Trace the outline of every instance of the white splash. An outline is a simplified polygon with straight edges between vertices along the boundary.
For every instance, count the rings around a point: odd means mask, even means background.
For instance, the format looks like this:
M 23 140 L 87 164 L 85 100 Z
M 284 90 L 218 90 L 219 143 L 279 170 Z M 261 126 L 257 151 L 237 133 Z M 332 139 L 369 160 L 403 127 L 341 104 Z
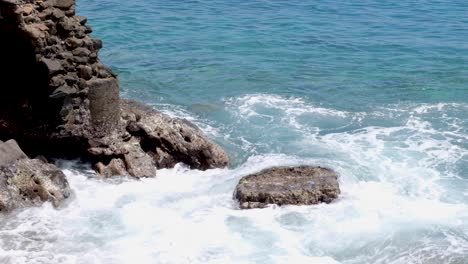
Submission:
M 253 122 L 252 116 L 265 114 L 275 119 L 284 118 L 278 127 L 295 128 L 299 136 L 288 147 L 296 151 L 297 155 L 268 153 L 252 155 L 236 168 L 202 171 L 190 170 L 180 164 L 173 169 L 159 170 L 157 178 L 139 180 L 125 179 L 109 182 L 97 179 L 91 171 L 76 167 L 74 163 L 62 163 L 75 195 L 68 205 L 57 211 L 47 204 L 41 207 L 25 210 L 0 220 L 0 263 L 84 263 L 120 264 L 125 263 L 320 263 L 326 264 L 391 263 L 461 263 L 468 258 L 468 214 L 466 189 L 458 187 L 468 185 L 455 167 L 468 154 L 468 150 L 423 115 L 443 111 L 444 107 L 413 106 L 396 126 L 386 127 L 370 125 L 342 132 L 314 135 L 300 119 L 301 113 L 315 113 L 310 118 L 321 116 L 332 116 L 356 123 L 355 114 L 331 109 L 316 108 L 299 98 L 285 98 L 273 95 L 253 95 L 226 101 L 226 108 L 247 122 Z M 233 190 L 241 177 L 272 166 L 300 164 L 323 165 L 334 168 L 340 175 L 341 197 L 333 203 L 313 206 L 272 206 L 266 209 L 240 210 L 232 199 Z M 247 152 L 269 142 L 252 142 L 248 135 L 243 135 L 241 143 Z M 360 114 L 362 118 L 373 117 L 376 113 Z M 262 134 L 262 130 L 253 130 L 253 134 Z M 400 117 L 406 113 L 402 111 L 395 114 Z M 290 117 L 297 118 L 294 122 L 288 122 Z

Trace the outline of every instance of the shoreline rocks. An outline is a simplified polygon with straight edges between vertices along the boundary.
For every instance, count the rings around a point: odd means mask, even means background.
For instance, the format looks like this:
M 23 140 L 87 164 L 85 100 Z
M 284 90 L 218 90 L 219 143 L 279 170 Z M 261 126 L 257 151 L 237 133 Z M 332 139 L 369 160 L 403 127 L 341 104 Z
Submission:
M 69 197 L 71 192 L 67 179 L 63 172 L 54 165 L 45 162 L 39 159 L 29 159 L 21 150 L 14 140 L 10 140 L 5 143 L 0 143 L 0 213 L 8 212 L 18 208 L 22 208 L 38 206 L 45 202 L 50 202 L 56 207 Z
M 90 153 L 100 158 L 95 160 L 109 160 L 107 164 L 101 161 L 97 162 L 96 169 L 102 176 L 123 175 L 127 173 L 136 177 L 151 177 L 156 175 L 156 168 L 171 168 L 181 161 L 193 169 L 203 170 L 224 167 L 228 165 L 228 156 L 222 148 L 207 138 L 199 128 L 184 119 L 172 118 L 142 103 L 126 99 L 121 101 L 122 122 L 125 129 L 124 137 L 116 135 L 93 141 L 93 147 L 89 149 Z
M 203 170 L 215 168 L 221 168 L 228 165 L 228 157 L 225 151 L 218 145 L 206 137 L 199 128 L 185 119 L 173 118 L 166 115 L 154 109 L 134 100 L 121 100 L 122 111 L 128 133 L 139 139 L 142 149 L 153 157 L 157 168 L 173 168 L 178 162 L 183 162 L 191 168 Z
M 340 192 L 337 175 L 333 170 L 321 167 L 305 166 L 300 166 L 296 167 L 275 167 L 264 170 L 258 173 L 243 177 L 239 182 L 234 193 L 234 197 L 239 203 L 240 209 L 265 208 L 268 204 L 287 205 L 308 205 L 322 203 L 330 203 L 339 196 Z
M 75 0 L 0 0 L 0 64 L 2 95 L 0 99 L 0 140 L 15 138 L 23 149 L 14 141 L 0 142 L 0 211 L 10 211 L 16 208 L 36 206 L 48 201 L 57 206 L 71 195 L 66 177 L 56 166 L 47 163 L 45 159 L 29 159 L 27 155 L 60 158 L 78 158 L 93 165 L 97 173 L 105 177 L 128 175 L 135 177 L 154 177 L 158 168 L 170 168 L 180 162 L 187 164 L 190 168 L 202 170 L 226 167 L 229 161 L 228 155 L 221 147 L 206 137 L 200 129 L 186 120 L 170 117 L 144 104 L 131 100 L 122 100 L 119 95 L 119 85 L 116 75 L 98 59 L 98 53 L 102 46 L 102 41 L 89 35 L 92 31 L 85 17 L 75 15 Z M 261 208 L 271 204 L 314 204 L 322 202 L 328 203 L 337 198 L 340 192 L 336 173 L 329 169 L 319 167 L 302 166 L 298 167 L 276 167 L 242 178 L 237 186 L 234 194 L 242 209 Z
M 22 159 L 27 158 L 26 154 L 21 150 L 19 146 L 15 140 L 9 140 L 5 142 L 0 141 L 0 167 L 3 167 L 8 165 L 20 159 Z
M 92 164 L 96 171 L 105 177 L 127 174 L 136 177 L 154 177 L 158 168 L 169 168 L 182 161 L 192 168 L 202 170 L 227 166 L 228 158 L 225 152 L 217 145 L 211 141 L 195 126 L 184 120 L 171 118 L 141 103 L 120 99 L 118 81 L 116 75 L 98 59 L 98 53 L 102 46 L 102 41 L 89 35 L 92 31 L 85 17 L 75 16 L 75 0 L 47 0 L 39 1 L 17 0 L 0 0 L 0 58 L 1 86 L 4 93 L 0 98 L 0 140 L 15 138 L 22 147 L 26 154 L 33 156 L 42 155 L 48 158 L 78 158 Z
M 98 60 L 98 53 L 102 46 L 102 41 L 89 36 L 92 30 L 86 23 L 87 19 L 75 15 L 75 0 L 49 0 L 39 1 L 17 0 L 0 0 L 0 33 L 2 40 L 0 44 L 0 65 L 2 93 L 0 100 L 0 139 L 15 138 L 26 153 L 32 156 L 40 155 L 63 158 L 86 158 L 88 139 L 103 137 L 120 129 L 120 106 L 118 82 L 115 74 Z

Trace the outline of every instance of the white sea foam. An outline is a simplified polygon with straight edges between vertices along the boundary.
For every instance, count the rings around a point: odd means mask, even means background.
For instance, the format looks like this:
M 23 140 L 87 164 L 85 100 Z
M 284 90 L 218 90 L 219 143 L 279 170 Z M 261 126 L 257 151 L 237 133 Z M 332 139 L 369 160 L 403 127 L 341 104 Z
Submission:
M 222 138 L 223 136 L 219 128 L 215 127 L 209 120 L 203 119 L 191 113 L 186 109 L 180 106 L 173 105 L 169 104 L 159 103 L 157 104 L 148 104 L 152 107 L 163 113 L 170 117 L 175 118 L 185 119 L 195 124 L 204 131 L 204 133 L 211 137 L 218 138 Z
M 436 103 L 434 104 L 421 104 L 417 106 L 413 109 L 414 112 L 420 114 L 427 113 L 435 110 L 436 111 L 440 112 L 444 110 L 446 108 L 461 108 L 468 109 L 468 105 L 467 104 L 457 103 Z
M 130 263 L 299 263 L 347 264 L 353 263 L 461 263 L 468 258 L 468 214 L 466 189 L 453 188 L 467 181 L 454 167 L 468 153 L 466 149 L 424 115 L 442 111 L 444 107 L 432 107 L 410 106 L 407 114 L 398 125 L 388 127 L 369 125 L 341 132 L 321 134 L 312 133 L 299 117 L 302 108 L 313 117 L 333 116 L 353 123 L 354 113 L 324 109 L 313 110 L 314 106 L 300 99 L 266 95 L 255 95 L 225 101 L 227 109 L 249 124 L 258 113 L 285 121 L 268 127 L 270 132 L 283 127 L 296 129 L 297 135 L 288 147 L 298 154 L 267 153 L 251 155 L 234 168 L 203 171 L 190 170 L 180 164 L 173 169 L 159 170 L 157 178 L 136 181 L 129 179 L 110 182 L 93 178 L 94 174 L 71 163 L 62 164 L 76 197 L 61 210 L 55 210 L 49 204 L 17 213 L 0 221 L 0 263 L 101 263 L 105 264 Z M 322 165 L 334 168 L 340 175 L 341 197 L 329 205 L 269 207 L 265 209 L 239 210 L 231 197 L 236 184 L 242 176 L 273 166 L 299 164 Z M 246 152 L 262 152 L 271 142 L 251 139 L 264 131 L 254 130 L 245 135 L 236 135 L 234 129 L 227 137 L 228 141 L 239 136 Z M 359 113 L 364 119 L 375 114 Z M 298 118 L 290 123 L 288 117 Z
M 157 178 L 138 181 L 126 180 L 119 184 L 114 184 L 95 179 L 89 179 L 79 171 L 69 169 L 65 170 L 77 197 L 64 209 L 56 211 L 49 205 L 24 211 L 11 218 L 0 233 L 1 248 L 0 259 L 7 263 L 217 263 L 284 263 L 285 259 L 316 263 L 337 263 L 332 257 L 340 258 L 358 243 L 364 246 L 376 239 L 391 239 L 392 234 L 409 232 L 413 229 L 452 228 L 466 227 L 466 205 L 445 203 L 431 197 L 417 196 L 409 197 L 395 184 L 388 182 L 354 180 L 357 176 L 345 171 L 341 173 L 342 196 L 338 201 L 328 205 L 272 207 L 266 209 L 241 211 L 232 200 L 232 192 L 237 180 L 242 176 L 275 165 L 314 164 L 313 160 L 290 157 L 283 155 L 264 155 L 251 158 L 242 166 L 236 169 L 220 169 L 203 172 L 188 169 L 180 165 L 173 169 L 160 170 Z M 453 252 L 463 252 L 466 247 L 461 243 L 451 243 Z M 456 236 L 452 240 L 461 240 Z
M 350 113 L 343 111 L 341 111 L 330 109 L 314 106 L 305 103 L 304 99 L 299 97 L 284 97 L 276 95 L 268 94 L 254 94 L 252 95 L 247 95 L 236 98 L 231 98 L 225 101 L 229 104 L 233 104 L 239 106 L 239 113 L 246 116 L 259 115 L 255 110 L 255 106 L 270 107 L 270 108 L 279 109 L 289 114 L 316 113 L 333 116 L 345 117 Z
M 285 97 L 277 95 L 267 94 L 252 94 L 234 98 L 229 98 L 225 100 L 226 105 L 240 118 L 247 119 L 261 120 L 266 123 L 273 123 L 277 122 L 286 123 L 298 129 L 305 127 L 297 119 L 302 116 L 309 114 L 309 115 L 322 116 L 343 119 L 350 116 L 350 112 L 336 110 L 308 104 L 301 97 Z

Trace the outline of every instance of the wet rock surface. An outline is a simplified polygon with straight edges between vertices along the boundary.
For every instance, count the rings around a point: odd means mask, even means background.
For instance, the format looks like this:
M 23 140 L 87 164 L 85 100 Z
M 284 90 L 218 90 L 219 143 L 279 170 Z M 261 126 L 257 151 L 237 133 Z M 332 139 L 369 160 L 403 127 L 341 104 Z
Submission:
M 228 162 L 228 156 L 222 148 L 207 138 L 200 129 L 193 124 L 184 119 L 172 118 L 141 103 L 131 100 L 122 100 L 121 104 L 122 108 L 123 118 L 126 124 L 126 130 L 134 137 L 138 138 L 141 146 L 143 150 L 153 157 L 155 164 L 158 168 L 171 168 L 177 163 L 182 162 L 194 169 L 204 170 L 214 168 L 219 168 L 227 166 Z
M 30 159 L 25 155 L 14 141 L 11 140 L 6 143 L 0 143 L 0 157 L 6 156 L 11 158 L 9 162 L 2 163 L 0 166 L 0 212 L 7 212 L 19 208 L 38 206 L 45 202 L 50 202 L 55 206 L 59 206 L 64 200 L 70 196 L 70 190 L 68 182 L 63 172 L 54 165 L 45 162 L 39 159 Z M 5 147 L 8 143 L 9 147 Z
M 203 170 L 224 167 L 228 165 L 228 156 L 222 148 L 207 138 L 198 127 L 183 119 L 172 118 L 139 102 L 131 100 L 121 100 L 122 125 L 126 131 L 119 133 L 115 133 L 92 142 L 92 146 L 88 151 L 97 158 L 96 169 L 102 176 L 123 175 L 127 174 L 137 177 L 151 177 L 156 175 L 156 168 L 170 168 L 180 162 L 184 163 L 194 169 Z
M 269 204 L 286 205 L 308 205 L 322 203 L 330 203 L 339 196 L 340 192 L 337 175 L 333 170 L 321 167 L 305 166 L 297 167 L 274 167 L 242 178 L 236 188 L 234 194 L 235 199 L 238 200 L 241 209 L 264 208 Z
M 75 15 L 75 0 L 48 0 L 40 1 L 18 0 L 0 0 L 0 58 L 1 85 L 4 92 L 0 98 L 0 140 L 15 138 L 28 156 L 43 155 L 48 158 L 77 158 L 92 163 L 97 172 L 106 177 L 117 175 L 129 175 L 137 177 L 151 177 L 156 175 L 156 168 L 170 168 L 180 161 L 195 169 L 206 169 L 224 167 L 229 162 L 226 153 L 217 145 L 211 141 L 195 126 L 184 120 L 171 118 L 156 111 L 140 103 L 120 99 L 118 81 L 115 74 L 98 60 L 98 53 L 102 46 L 102 41 L 89 35 L 92 31 L 85 17 Z

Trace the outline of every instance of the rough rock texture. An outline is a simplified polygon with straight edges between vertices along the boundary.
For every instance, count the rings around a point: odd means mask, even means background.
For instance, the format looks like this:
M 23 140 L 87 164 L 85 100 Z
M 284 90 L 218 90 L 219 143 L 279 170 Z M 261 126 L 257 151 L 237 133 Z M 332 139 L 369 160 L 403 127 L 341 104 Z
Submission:
M 99 173 L 105 176 L 128 174 L 137 177 L 150 177 L 156 174 L 156 168 L 168 168 L 179 162 L 183 162 L 196 169 L 204 169 L 227 166 L 227 156 L 221 148 L 210 141 L 197 128 L 186 121 L 170 118 L 139 103 L 120 100 L 118 82 L 115 74 L 99 61 L 98 52 L 102 47 L 102 41 L 89 36 L 91 30 L 85 17 L 75 16 L 75 0 L 0 0 L 0 65 L 2 96 L 0 96 L 0 140 L 15 138 L 29 156 L 43 155 L 47 157 L 76 158 L 91 162 Z
M 307 166 L 301 166 L 299 167 L 274 167 L 242 178 L 237 186 L 234 194 L 235 198 L 239 201 L 241 209 L 264 208 L 269 204 L 286 205 L 307 205 L 320 203 L 322 202 L 329 203 L 336 199 L 340 193 L 337 174 L 333 171 L 327 168 Z
M 0 165 L 0 212 L 7 212 L 17 208 L 37 206 L 46 201 L 51 202 L 54 206 L 58 206 L 61 202 L 70 196 L 70 189 L 65 175 L 55 166 L 38 159 L 28 159 L 18 146 L 15 141 L 11 140 L 6 143 L 0 143 L 0 157 L 11 157 L 9 162 Z
M 16 161 L 17 160 L 27 158 L 26 154 L 22 151 L 15 140 L 9 140 L 5 142 L 0 141 L 0 167 L 6 166 Z
M 123 118 L 126 122 L 126 128 L 129 133 L 139 139 L 142 149 L 153 157 L 155 163 L 158 168 L 168 168 L 173 167 L 177 162 L 182 162 L 190 166 L 191 168 L 204 170 L 212 168 L 225 167 L 228 163 L 228 157 L 223 149 L 208 139 L 198 127 L 183 119 L 172 118 L 145 105 L 135 101 L 129 100 L 123 100 L 121 103 Z
M 80 156 L 87 151 L 86 139 L 107 135 L 118 128 L 120 120 L 119 94 L 118 83 L 113 73 L 98 60 L 97 54 L 102 45 L 101 41 L 88 35 L 92 31 L 83 17 L 74 16 L 74 0 L 46 0 L 42 1 L 24 0 L 0 0 L 0 58 L 0 66 L 2 94 L 0 98 L 0 139 L 15 138 L 28 154 L 51 154 Z
M 122 122 L 127 132 L 124 137 L 107 137 L 93 141 L 93 147 L 89 150 L 93 155 L 101 157 L 101 160 L 109 160 L 107 164 L 100 162 L 96 165 L 97 171 L 102 175 L 107 176 L 128 174 L 138 177 L 150 177 L 155 175 L 155 168 L 171 168 L 177 163 L 182 162 L 194 169 L 206 169 L 224 167 L 228 164 L 228 157 L 224 150 L 204 136 L 201 130 L 187 121 L 182 119 L 172 118 L 141 103 L 131 100 L 121 100 Z

